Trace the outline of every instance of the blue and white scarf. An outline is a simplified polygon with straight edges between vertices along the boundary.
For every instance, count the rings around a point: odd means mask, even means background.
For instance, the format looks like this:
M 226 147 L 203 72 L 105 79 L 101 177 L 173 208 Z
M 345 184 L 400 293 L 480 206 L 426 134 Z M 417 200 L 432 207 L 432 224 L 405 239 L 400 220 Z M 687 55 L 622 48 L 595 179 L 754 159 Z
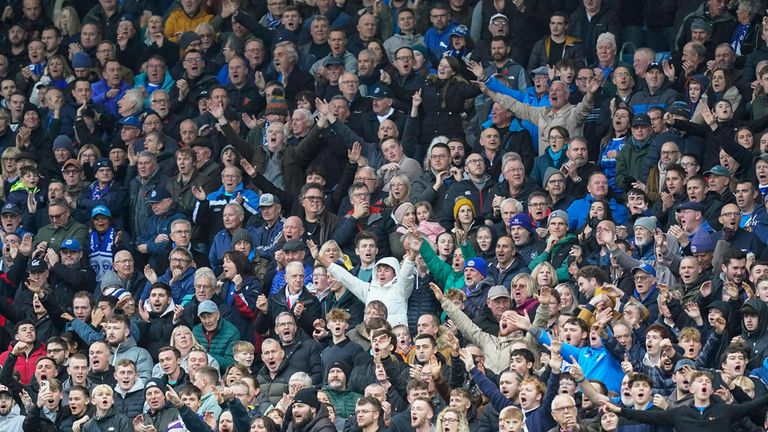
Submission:
M 117 235 L 117 231 L 114 227 L 110 227 L 105 233 L 100 235 L 95 229 L 91 229 L 89 235 L 90 239 L 89 246 L 89 262 L 96 275 L 97 282 L 100 283 L 101 279 L 106 272 L 113 270 L 114 242 Z

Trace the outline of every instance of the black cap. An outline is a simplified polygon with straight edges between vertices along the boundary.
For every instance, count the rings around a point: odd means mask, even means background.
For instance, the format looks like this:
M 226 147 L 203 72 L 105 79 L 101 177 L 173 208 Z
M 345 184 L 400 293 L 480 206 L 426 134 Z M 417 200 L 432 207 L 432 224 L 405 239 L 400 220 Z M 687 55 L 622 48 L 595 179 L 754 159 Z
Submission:
M 325 67 L 332 66 L 345 66 L 343 59 L 331 56 L 325 63 Z
M 164 187 L 160 186 L 152 191 L 149 195 L 147 199 L 147 203 L 153 204 L 161 201 L 167 198 L 171 198 L 169 191 Z
M 642 125 L 649 126 L 651 125 L 651 121 L 649 116 L 646 114 L 637 114 L 632 120 L 631 126 L 633 127 Z
M 676 211 L 688 210 L 692 210 L 701 212 L 703 209 L 703 207 L 700 202 L 689 201 L 687 202 L 682 203 L 677 207 Z
M 392 92 L 388 86 L 382 85 L 377 85 L 368 95 L 369 98 L 376 99 L 393 98 Z
M 203 137 L 199 137 L 194 139 L 194 140 L 190 142 L 190 147 L 192 148 L 200 146 L 201 147 L 205 147 L 209 149 L 213 150 L 213 144 L 211 140 L 207 138 Z
M 0 212 L 0 214 L 6 214 L 21 215 L 21 211 L 19 207 L 15 204 L 11 203 L 6 203 L 2 208 Z
M 114 169 L 111 160 L 107 158 L 101 158 L 96 161 L 95 169 L 97 170 L 101 168 L 108 168 L 114 171 Z
M 29 264 L 28 268 L 29 272 L 37 273 L 41 273 L 46 271 L 48 270 L 48 266 L 46 262 L 44 260 L 40 259 L 32 259 L 29 263 Z
M 292 239 L 294 240 L 290 240 L 286 241 L 282 248 L 283 251 L 287 252 L 291 252 L 304 251 L 305 247 L 304 246 L 300 240 Z
M 317 397 L 317 390 L 311 387 L 309 387 L 298 391 L 294 397 L 294 403 L 301 403 L 307 405 L 316 409 L 320 409 L 320 404 Z

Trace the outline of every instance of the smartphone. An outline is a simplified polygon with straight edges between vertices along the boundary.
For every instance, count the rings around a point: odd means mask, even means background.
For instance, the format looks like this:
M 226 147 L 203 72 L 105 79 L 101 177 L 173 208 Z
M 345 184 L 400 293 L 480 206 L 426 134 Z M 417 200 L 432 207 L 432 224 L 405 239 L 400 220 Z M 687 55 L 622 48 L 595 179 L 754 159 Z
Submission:
M 50 388 L 50 384 L 48 380 L 41 380 L 40 385 L 40 392 L 47 392 Z

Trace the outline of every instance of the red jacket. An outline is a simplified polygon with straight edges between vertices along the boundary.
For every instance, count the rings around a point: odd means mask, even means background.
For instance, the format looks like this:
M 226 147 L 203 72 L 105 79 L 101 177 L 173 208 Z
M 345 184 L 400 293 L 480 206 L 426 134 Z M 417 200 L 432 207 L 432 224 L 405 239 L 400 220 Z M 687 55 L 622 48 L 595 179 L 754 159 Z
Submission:
M 19 372 L 21 384 L 26 385 L 30 383 L 36 368 L 36 362 L 38 359 L 46 356 L 46 347 L 44 343 L 38 342 L 31 352 L 28 356 L 20 355 L 17 359 L 14 369 Z M 13 347 L 11 343 L 8 350 L 0 354 L 0 365 L 4 364 Z

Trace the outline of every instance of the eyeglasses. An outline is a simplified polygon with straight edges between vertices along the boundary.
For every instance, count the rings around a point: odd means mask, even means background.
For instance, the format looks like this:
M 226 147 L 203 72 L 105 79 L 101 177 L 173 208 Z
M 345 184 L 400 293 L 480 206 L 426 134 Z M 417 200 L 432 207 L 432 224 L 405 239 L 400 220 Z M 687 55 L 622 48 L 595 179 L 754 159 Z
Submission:
M 61 219 L 67 212 L 66 211 L 56 214 L 50 214 L 49 212 L 49 219 L 54 220 Z
M 444 423 L 458 423 L 459 421 L 459 419 L 457 418 L 453 418 L 445 417 L 442 419 Z
M 548 140 L 550 142 L 556 142 L 562 140 L 563 140 L 564 142 L 565 138 L 561 136 L 551 136 L 553 137 L 549 137 Z
M 403 61 L 401 62 L 413 61 L 414 59 L 414 57 L 410 56 L 399 56 L 401 57 L 396 57 L 396 61 Z
M 485 162 L 481 159 L 471 159 L 473 160 L 468 160 L 467 159 L 466 164 L 478 164 L 478 165 L 483 163 Z
M 190 261 L 189 259 L 183 258 L 171 258 L 170 261 L 176 263 L 189 263 Z
M 551 179 L 547 181 L 547 184 L 561 184 L 565 183 L 565 180 L 561 179 Z
M 169 98 L 165 98 L 161 99 L 152 99 L 151 101 L 152 103 L 161 104 L 167 103 L 169 102 Z
M 375 181 L 377 180 L 376 178 L 368 177 L 355 177 L 354 180 L 354 182 L 362 182 L 371 181 Z
M 373 410 L 361 409 L 359 410 L 355 410 L 355 414 L 361 414 L 366 415 L 374 412 Z
M 224 179 L 236 179 L 240 177 L 237 175 L 227 175 L 223 174 L 220 176 Z
M 359 192 L 361 193 L 356 193 L 352 194 L 352 197 L 357 198 L 367 198 L 371 196 L 371 194 L 366 192 Z
M 549 204 L 545 203 L 529 203 L 529 207 L 545 207 Z
M 559 412 L 563 412 L 576 409 L 576 406 L 574 405 L 570 405 L 561 407 L 555 408 L 553 408 L 552 411 Z
M 435 159 L 433 160 L 442 159 L 448 159 L 449 157 L 449 155 L 443 154 L 432 154 L 431 156 L 430 154 L 430 159 Z
M 738 217 L 740 216 L 740 212 L 728 212 L 724 213 L 721 213 L 721 216 L 727 218 L 731 218 Z
M 652 276 L 646 275 L 638 275 L 633 277 L 634 281 L 643 281 L 648 279 Z
M 664 156 L 671 156 L 677 154 L 679 154 L 679 151 L 661 151 L 661 155 Z
M 50 353 L 55 354 L 65 351 L 65 349 L 61 348 L 48 348 L 47 350 L 46 348 L 46 353 Z
M 323 202 L 321 201 L 325 198 L 321 196 L 305 196 L 304 199 L 310 202 L 318 203 L 319 202 Z

